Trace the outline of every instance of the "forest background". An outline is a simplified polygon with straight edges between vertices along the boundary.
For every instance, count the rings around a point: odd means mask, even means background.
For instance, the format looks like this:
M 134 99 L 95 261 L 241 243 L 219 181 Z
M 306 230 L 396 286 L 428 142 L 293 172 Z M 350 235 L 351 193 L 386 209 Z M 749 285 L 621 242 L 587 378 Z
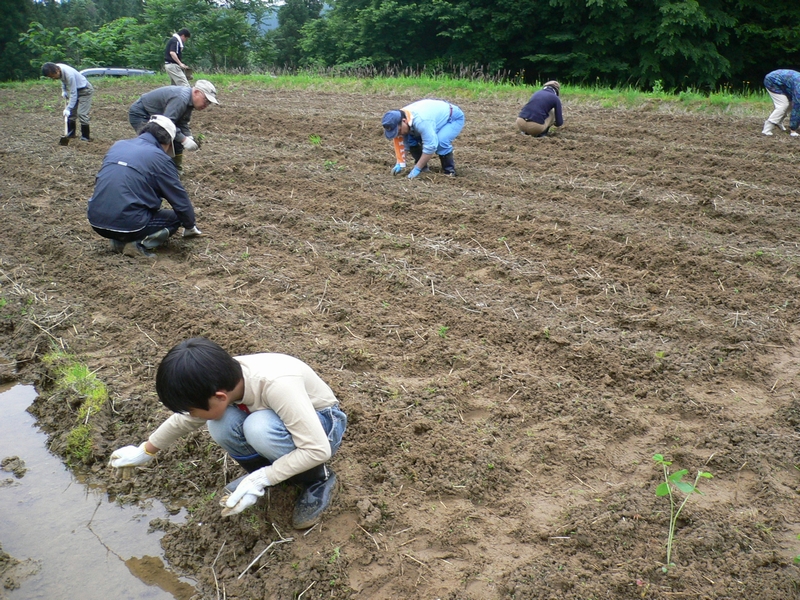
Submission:
M 254 73 L 311 69 L 336 73 L 456 75 L 526 83 L 554 78 L 580 84 L 627 85 L 640 90 L 683 90 L 706 91 L 760 89 L 764 73 L 780 68 L 800 69 L 800 4 L 795 0 L 459 0 L 241 0 L 0 0 L 0 82 L 36 77 L 43 62 L 65 62 L 80 69 L 99 65 L 161 69 L 166 39 L 179 28 L 187 27 L 193 33 L 184 51 L 184 61 L 201 71 Z

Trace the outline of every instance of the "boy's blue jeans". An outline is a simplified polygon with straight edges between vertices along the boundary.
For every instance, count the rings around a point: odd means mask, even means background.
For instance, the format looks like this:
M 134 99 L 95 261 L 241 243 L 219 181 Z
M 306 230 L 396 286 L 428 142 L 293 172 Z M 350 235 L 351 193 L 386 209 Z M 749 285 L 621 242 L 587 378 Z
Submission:
M 272 462 L 296 449 L 291 435 L 283 422 L 275 412 L 267 409 L 255 411 L 249 414 L 233 406 L 229 406 L 220 420 L 208 420 L 207 426 L 212 438 L 235 459 L 247 460 L 262 456 Z M 336 405 L 316 412 L 330 443 L 332 456 L 337 452 L 347 425 L 347 416 Z

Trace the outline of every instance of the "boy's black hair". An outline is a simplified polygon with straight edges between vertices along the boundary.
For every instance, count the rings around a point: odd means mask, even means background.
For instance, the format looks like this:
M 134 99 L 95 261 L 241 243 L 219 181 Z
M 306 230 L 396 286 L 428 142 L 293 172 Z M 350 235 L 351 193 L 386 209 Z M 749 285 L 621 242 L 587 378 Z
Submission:
M 156 122 L 147 122 L 139 129 L 138 134 L 149 133 L 153 135 L 160 145 L 171 145 L 173 141 L 168 132 Z
M 179 36 L 185 36 L 187 39 L 191 37 L 190 31 L 188 29 L 184 28 L 177 32 Z
M 158 367 L 156 377 L 156 389 L 160 400 L 167 408 L 177 413 L 186 413 L 193 408 L 209 410 L 209 399 L 219 390 L 232 391 L 243 377 L 241 366 L 229 353 L 216 343 L 205 338 L 191 338 L 177 344 L 164 357 Z
M 45 62 L 42 67 L 42 74 L 47 77 L 56 74 L 59 68 L 55 63 L 49 62 Z

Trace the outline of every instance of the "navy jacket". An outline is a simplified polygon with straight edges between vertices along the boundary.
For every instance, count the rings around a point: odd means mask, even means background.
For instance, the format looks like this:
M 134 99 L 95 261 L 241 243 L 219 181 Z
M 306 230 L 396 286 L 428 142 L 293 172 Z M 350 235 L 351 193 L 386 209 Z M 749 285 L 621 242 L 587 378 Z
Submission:
M 560 99 L 553 89 L 548 87 L 534 93 L 528 102 L 522 109 L 518 116 L 528 121 L 532 121 L 540 124 L 544 124 L 550 110 L 555 109 L 555 125 L 560 128 L 563 124 L 562 108 Z
M 102 166 L 96 177 L 94 194 L 89 200 L 87 212 L 88 220 L 92 226 L 117 232 L 132 233 L 140 230 L 147 226 L 153 215 L 159 211 L 163 198 L 169 203 L 185 228 L 190 229 L 196 225 L 193 205 L 180 181 L 174 161 L 165 152 L 151 133 L 144 133 L 136 138 L 119 141 L 113 144 L 104 158 Z

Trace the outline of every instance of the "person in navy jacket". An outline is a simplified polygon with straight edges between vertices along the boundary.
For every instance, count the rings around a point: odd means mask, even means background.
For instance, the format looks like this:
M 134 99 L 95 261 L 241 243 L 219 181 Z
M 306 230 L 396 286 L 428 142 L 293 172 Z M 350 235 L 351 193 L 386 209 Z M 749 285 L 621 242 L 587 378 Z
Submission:
M 551 126 L 561 127 L 563 123 L 562 108 L 560 97 L 560 85 L 558 81 L 552 80 L 545 83 L 542 89 L 533 94 L 527 104 L 522 108 L 516 121 L 517 127 L 521 133 L 538 137 L 546 137 Z
M 173 144 L 176 128 L 170 119 L 162 115 L 155 115 L 140 129 L 138 137 L 116 142 L 109 150 L 96 177 L 94 193 L 88 202 L 87 217 L 95 232 L 111 241 L 111 250 L 131 256 L 156 257 L 151 250 L 166 243 L 171 235 L 175 234 L 181 225 L 184 229 L 183 237 L 193 237 L 202 234 L 196 225 L 194 208 L 179 178 L 177 168 L 170 155 L 174 153 Z M 161 210 L 162 198 L 169 203 L 173 210 Z

